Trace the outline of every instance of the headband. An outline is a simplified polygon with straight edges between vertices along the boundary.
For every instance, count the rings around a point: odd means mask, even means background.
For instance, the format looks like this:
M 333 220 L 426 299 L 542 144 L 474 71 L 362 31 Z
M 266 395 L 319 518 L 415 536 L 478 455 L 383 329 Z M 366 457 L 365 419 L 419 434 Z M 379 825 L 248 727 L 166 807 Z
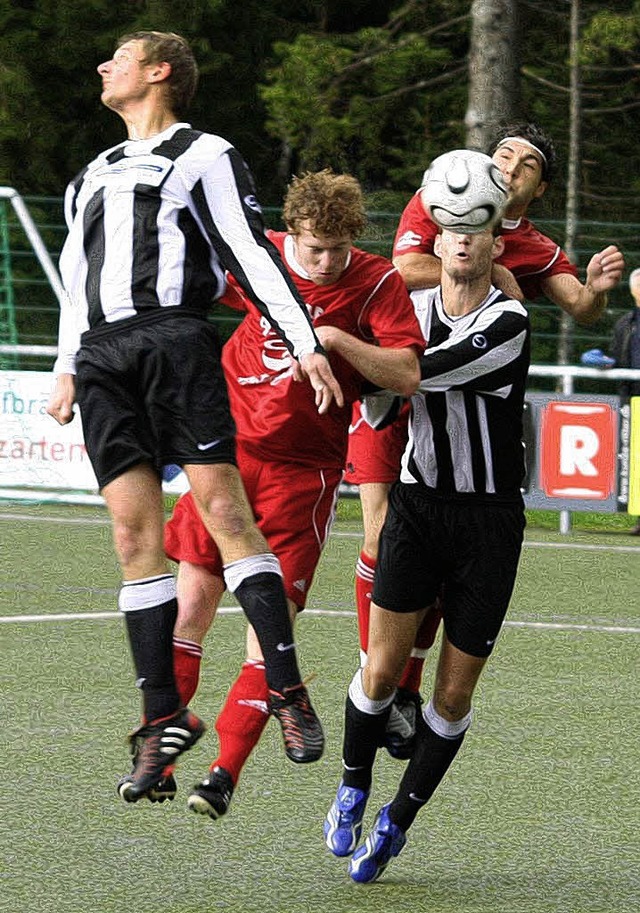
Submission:
M 540 155 L 545 165 L 548 165 L 547 158 L 540 148 L 523 137 L 515 136 L 504 137 L 497 145 L 496 149 L 511 141 L 515 141 L 532 149 Z

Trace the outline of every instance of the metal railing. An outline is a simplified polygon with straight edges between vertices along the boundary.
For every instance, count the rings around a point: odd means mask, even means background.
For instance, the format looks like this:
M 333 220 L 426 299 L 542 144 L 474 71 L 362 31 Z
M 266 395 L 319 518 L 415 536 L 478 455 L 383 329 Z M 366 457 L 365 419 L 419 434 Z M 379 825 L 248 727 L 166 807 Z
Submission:
M 578 378 L 591 379 L 608 382 L 618 382 L 626 380 L 635 380 L 640 381 L 640 369 L 620 368 L 599 368 L 563 365 L 541 365 L 531 364 L 529 371 L 529 377 L 561 378 L 562 384 L 562 393 L 569 395 L 574 392 L 574 380 Z M 0 354 L 12 354 L 46 358 L 57 357 L 57 346 L 23 345 L 10 345 L 0 344 Z
M 600 368 L 560 365 L 530 365 L 529 376 L 533 377 L 562 378 L 562 393 L 569 395 L 574 392 L 574 382 L 575 378 L 595 379 L 599 381 L 618 382 L 626 380 L 640 380 L 640 369 L 618 368 Z

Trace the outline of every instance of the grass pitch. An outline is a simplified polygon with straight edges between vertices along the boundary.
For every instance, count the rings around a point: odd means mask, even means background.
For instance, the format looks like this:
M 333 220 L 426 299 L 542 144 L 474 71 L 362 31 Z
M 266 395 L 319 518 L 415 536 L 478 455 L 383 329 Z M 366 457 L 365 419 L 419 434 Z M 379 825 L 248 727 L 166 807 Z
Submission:
M 192 706 L 211 723 L 209 732 L 180 763 L 175 803 L 126 805 L 116 797 L 115 782 L 128 765 L 124 733 L 137 721 L 138 699 L 122 621 L 113 613 L 119 579 L 103 511 L 55 506 L 0 505 L 0 635 L 4 733 L 0 889 L 0 909 L 18 913 L 369 913 L 374 908 L 394 913 L 637 913 L 640 903 L 640 828 L 637 733 L 640 722 L 637 669 L 640 640 L 640 547 L 623 532 L 576 532 L 569 536 L 530 527 L 508 622 L 480 683 L 475 700 L 476 717 L 461 752 L 435 796 L 411 829 L 407 846 L 376 885 L 356 886 L 346 877 L 346 862 L 332 858 L 322 843 L 322 820 L 338 783 L 344 694 L 359 657 L 353 608 L 353 570 L 360 542 L 358 520 L 340 519 L 319 569 L 309 608 L 299 620 L 298 639 L 303 670 L 317 673 L 310 690 L 326 729 L 327 751 L 318 764 L 297 767 L 285 759 L 277 725 L 270 723 L 241 780 L 228 815 L 217 823 L 188 812 L 185 803 L 189 788 L 203 776 L 216 751 L 213 722 L 243 655 L 243 620 L 236 612 L 220 615 L 207 639 L 201 686 Z M 365 826 L 393 792 L 404 765 L 381 754 Z M 433 659 L 424 674 L 427 693 Z

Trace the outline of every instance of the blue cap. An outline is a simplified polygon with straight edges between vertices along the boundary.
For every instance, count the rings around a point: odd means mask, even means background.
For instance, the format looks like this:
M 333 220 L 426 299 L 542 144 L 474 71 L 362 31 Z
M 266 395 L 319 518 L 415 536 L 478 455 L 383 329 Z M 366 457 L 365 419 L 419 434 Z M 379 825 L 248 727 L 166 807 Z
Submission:
M 615 359 L 604 354 L 601 349 L 593 349 L 582 353 L 580 360 L 583 365 L 593 367 L 610 367 L 614 366 L 616 362 Z

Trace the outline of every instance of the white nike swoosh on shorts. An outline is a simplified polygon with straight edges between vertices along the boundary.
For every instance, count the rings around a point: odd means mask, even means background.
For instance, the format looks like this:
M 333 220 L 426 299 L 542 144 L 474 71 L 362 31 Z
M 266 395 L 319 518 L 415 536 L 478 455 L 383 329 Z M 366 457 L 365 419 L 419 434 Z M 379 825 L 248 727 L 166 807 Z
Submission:
M 216 439 L 212 441 L 205 444 L 199 443 L 197 444 L 197 448 L 202 451 L 208 450 L 220 443 L 220 439 Z

